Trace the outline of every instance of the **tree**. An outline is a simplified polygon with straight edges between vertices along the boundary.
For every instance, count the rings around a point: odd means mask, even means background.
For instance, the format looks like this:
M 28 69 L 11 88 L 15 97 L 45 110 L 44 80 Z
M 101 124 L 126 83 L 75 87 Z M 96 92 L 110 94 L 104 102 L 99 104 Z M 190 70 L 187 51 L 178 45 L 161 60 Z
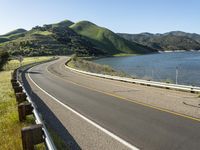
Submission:
M 4 65 L 8 60 L 9 56 L 8 52 L 2 51 L 0 51 L 0 69 L 1 71 Z

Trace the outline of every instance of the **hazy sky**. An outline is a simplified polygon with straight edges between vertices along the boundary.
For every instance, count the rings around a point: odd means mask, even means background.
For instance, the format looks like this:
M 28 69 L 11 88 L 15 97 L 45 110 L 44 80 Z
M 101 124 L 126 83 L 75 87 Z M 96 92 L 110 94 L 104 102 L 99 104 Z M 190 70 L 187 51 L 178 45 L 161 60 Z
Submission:
M 0 0 L 0 11 L 1 9 L 0 18 L 0 34 L 3 34 L 14 29 L 19 28 L 31 29 L 33 26 L 46 24 L 58 22 L 63 20 L 68 19 L 74 22 L 84 20 L 88 20 L 93 22 L 101 26 L 107 27 L 115 32 L 137 33 L 144 32 L 162 33 L 174 30 L 180 30 L 188 32 L 193 32 L 200 33 L 200 0 Z

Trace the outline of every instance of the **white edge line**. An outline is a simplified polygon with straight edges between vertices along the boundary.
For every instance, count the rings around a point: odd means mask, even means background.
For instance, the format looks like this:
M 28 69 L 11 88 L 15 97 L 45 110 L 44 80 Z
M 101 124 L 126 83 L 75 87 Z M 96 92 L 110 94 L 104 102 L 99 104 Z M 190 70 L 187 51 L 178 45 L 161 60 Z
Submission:
M 70 107 L 63 103 L 53 96 L 40 87 L 36 82 L 35 84 L 35 80 L 34 82 L 32 78 L 31 78 L 29 73 L 28 72 L 28 76 L 32 83 L 37 87 L 43 92 L 53 99 L 55 101 L 62 105 L 64 107 L 76 114 L 76 115 L 80 117 L 86 121 L 102 131 L 113 138 L 129 148 L 133 150 L 139 150 L 138 148 L 132 145 L 126 141 L 114 134 L 102 127 L 91 120 L 87 118 Z M 31 72 L 32 67 L 31 69 L 29 69 Z
M 173 89 L 179 90 L 188 91 L 200 92 L 200 87 L 191 86 L 183 85 L 178 85 L 165 83 L 153 81 L 148 81 L 140 79 L 134 79 L 121 77 L 117 76 L 105 75 L 101 74 L 93 73 L 86 71 L 84 71 L 72 68 L 66 65 L 65 66 L 66 68 L 77 73 L 79 73 L 92 76 L 103 78 L 116 80 L 117 81 L 125 81 L 131 83 L 137 83 L 141 84 L 150 85 L 157 87 L 161 87 Z

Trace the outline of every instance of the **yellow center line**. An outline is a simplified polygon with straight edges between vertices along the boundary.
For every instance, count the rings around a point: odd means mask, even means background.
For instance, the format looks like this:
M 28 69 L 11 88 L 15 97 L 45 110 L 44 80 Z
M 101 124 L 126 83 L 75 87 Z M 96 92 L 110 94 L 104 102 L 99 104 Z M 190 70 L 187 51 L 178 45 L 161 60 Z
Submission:
M 92 91 L 94 91 L 107 95 L 117 98 L 119 99 L 117 100 L 123 100 L 138 104 L 146 107 L 155 109 L 160 111 L 169 113 L 174 115 L 183 117 L 189 119 L 200 122 L 200 119 L 198 118 L 197 118 L 190 116 L 182 114 L 175 112 L 162 108 L 148 104 L 141 102 L 131 99 L 127 98 L 114 94 L 102 91 L 92 88 L 88 87 L 72 81 L 65 79 L 62 78 L 57 75 L 54 74 L 48 70 L 48 67 L 50 66 L 46 66 L 46 71 L 56 77 L 66 82 L 71 83 L 80 87 L 82 87 L 88 89 Z M 61 66 L 63 64 L 59 65 L 59 68 L 62 69 Z

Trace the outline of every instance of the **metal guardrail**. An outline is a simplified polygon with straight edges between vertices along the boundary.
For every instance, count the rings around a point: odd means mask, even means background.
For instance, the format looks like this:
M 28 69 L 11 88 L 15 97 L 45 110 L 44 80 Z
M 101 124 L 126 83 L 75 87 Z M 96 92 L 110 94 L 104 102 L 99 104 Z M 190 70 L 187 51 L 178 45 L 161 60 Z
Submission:
M 66 65 L 65 66 L 65 67 L 73 71 L 79 72 L 80 73 L 89 75 L 103 78 L 115 80 L 120 81 L 126 82 L 139 84 L 144 85 L 158 87 L 170 89 L 172 89 L 184 91 L 195 93 L 200 93 L 200 87 L 192 86 L 182 85 L 166 83 L 153 81 L 149 81 L 140 79 L 135 79 L 123 77 L 114 76 L 101 74 L 93 73 L 85 71 L 75 69 L 70 67 Z
M 31 103 L 32 107 L 33 107 L 33 111 L 32 112 L 35 118 L 35 123 L 38 124 L 42 124 L 42 129 L 44 134 L 43 136 L 46 148 L 49 150 L 55 150 L 57 149 L 53 142 L 53 140 L 52 140 L 50 135 L 47 129 L 40 116 L 41 116 L 37 110 L 37 109 L 36 105 L 35 105 L 27 91 L 26 91 L 24 86 L 19 80 L 19 67 L 16 71 L 15 69 L 16 75 L 16 79 L 18 84 L 19 82 L 19 86 L 22 87 L 23 91 L 27 96 L 26 100 L 30 103 Z
M 31 99 L 31 98 L 27 92 L 26 91 L 23 85 L 19 82 L 20 86 L 22 86 L 24 94 L 25 92 L 27 96 L 27 101 L 31 103 L 33 108 L 33 112 L 35 119 L 36 124 L 41 124 L 43 125 L 42 129 L 43 127 L 43 131 L 45 136 L 44 138 L 46 146 L 47 146 L 48 150 L 56 150 L 56 148 L 54 144 L 52 139 L 51 138 L 49 133 L 45 125 L 40 117 L 39 112 L 37 110 L 35 105 Z

